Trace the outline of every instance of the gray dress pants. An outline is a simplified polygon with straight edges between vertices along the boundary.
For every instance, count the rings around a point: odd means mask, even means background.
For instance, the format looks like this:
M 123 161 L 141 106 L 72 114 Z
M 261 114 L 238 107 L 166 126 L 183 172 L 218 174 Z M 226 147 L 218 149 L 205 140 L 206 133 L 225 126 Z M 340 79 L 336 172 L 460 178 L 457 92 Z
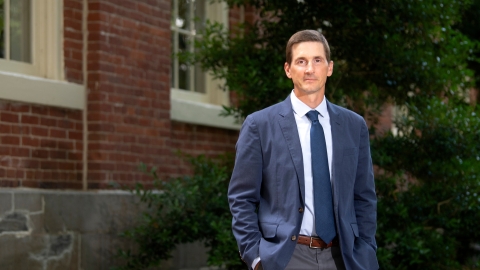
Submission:
M 291 259 L 287 266 L 284 270 L 345 270 L 345 266 L 341 254 L 340 247 L 322 248 L 317 249 L 313 249 L 305 245 L 297 244 Z

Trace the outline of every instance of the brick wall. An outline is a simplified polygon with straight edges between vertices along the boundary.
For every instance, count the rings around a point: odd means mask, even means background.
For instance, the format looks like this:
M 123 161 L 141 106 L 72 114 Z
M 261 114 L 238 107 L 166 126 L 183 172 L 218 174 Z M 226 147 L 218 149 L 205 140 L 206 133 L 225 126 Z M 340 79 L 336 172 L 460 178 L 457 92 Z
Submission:
M 88 189 L 110 188 L 110 183 L 131 184 L 138 181 L 150 183 L 150 177 L 138 171 L 139 162 L 143 162 L 150 166 L 157 166 L 159 175 L 163 178 L 191 173 L 189 165 L 177 155 L 178 151 L 193 155 L 204 154 L 212 156 L 226 152 L 233 152 L 238 131 L 234 131 L 170 121 L 170 69 L 171 63 L 170 0 L 89 0 L 87 21 L 88 43 L 83 44 L 83 0 L 64 0 L 64 73 L 66 80 L 73 83 L 82 84 L 86 75 L 87 97 L 87 120 L 88 132 L 87 147 Z M 83 174 L 83 128 L 82 111 L 61 109 L 55 107 L 18 103 L 0 100 L 0 186 L 72 189 L 81 189 Z M 83 46 L 87 45 L 87 75 L 83 73 Z M 239 14 L 232 12 L 237 20 Z
M 161 163 L 163 157 L 168 151 L 167 145 L 170 126 L 169 113 L 169 70 L 170 64 L 169 13 L 169 1 L 116 1 L 103 1 L 89 1 L 88 28 L 89 35 L 88 52 L 88 125 L 89 134 L 88 174 L 89 188 L 103 188 L 110 181 L 125 183 L 140 180 L 147 180 L 136 169 L 141 161 L 150 164 Z
M 191 172 L 189 164 L 186 161 L 179 157 L 177 151 L 194 156 L 200 155 L 213 156 L 227 152 L 233 152 L 238 135 L 238 131 L 227 130 L 216 128 L 211 128 L 203 126 L 186 124 L 177 122 L 172 122 L 171 135 L 171 152 L 162 171 L 167 172 L 168 176 L 179 176 L 187 172 Z
M 65 188 L 74 189 L 81 188 L 82 154 L 82 132 L 81 111 L 67 110 L 50 107 L 0 101 L 0 186 L 7 187 Z

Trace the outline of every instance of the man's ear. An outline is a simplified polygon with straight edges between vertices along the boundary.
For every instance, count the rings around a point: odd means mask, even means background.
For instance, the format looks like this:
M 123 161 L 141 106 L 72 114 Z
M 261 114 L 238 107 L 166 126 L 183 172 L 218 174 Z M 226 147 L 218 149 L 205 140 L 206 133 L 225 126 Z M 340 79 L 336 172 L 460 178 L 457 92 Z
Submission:
M 329 63 L 327 76 L 329 77 L 331 76 L 333 72 L 334 63 L 335 62 L 331 61 Z
M 291 78 L 290 70 L 290 66 L 287 61 L 286 63 L 285 61 L 284 68 L 285 72 L 287 77 L 290 78 Z

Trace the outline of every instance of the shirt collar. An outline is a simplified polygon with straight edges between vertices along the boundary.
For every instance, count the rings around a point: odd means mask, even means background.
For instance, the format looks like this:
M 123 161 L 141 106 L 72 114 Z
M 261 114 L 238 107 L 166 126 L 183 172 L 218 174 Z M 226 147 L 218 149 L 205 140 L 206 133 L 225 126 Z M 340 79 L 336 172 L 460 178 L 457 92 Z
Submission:
M 293 90 L 292 89 L 291 96 L 290 94 L 291 98 L 292 107 L 295 113 L 300 116 L 302 117 L 312 109 L 300 100 L 296 96 Z M 325 118 L 328 117 L 328 112 L 327 107 L 326 96 L 322 101 L 315 109 L 319 112 L 321 116 Z

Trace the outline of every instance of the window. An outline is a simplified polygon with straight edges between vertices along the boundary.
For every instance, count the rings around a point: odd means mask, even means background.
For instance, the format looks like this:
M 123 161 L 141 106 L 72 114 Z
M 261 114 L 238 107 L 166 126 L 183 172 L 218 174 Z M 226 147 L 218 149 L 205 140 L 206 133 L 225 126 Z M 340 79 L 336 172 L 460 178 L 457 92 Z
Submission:
M 58 1 L 46 0 L 42 1 L 26 0 L 0 0 L 0 71 L 12 72 L 58 80 L 63 79 L 63 72 L 61 63 L 62 57 L 62 48 L 61 44 L 62 40 L 62 1 Z
M 78 109 L 82 109 L 85 107 L 83 86 L 64 82 L 63 69 L 63 1 L 53 0 L 0 0 L 0 80 L 1 84 L 0 99 Z
M 0 29 L 0 34 L 2 38 L 0 42 L 1 51 L 0 54 L 0 58 L 22 62 L 31 63 L 31 25 L 30 21 L 31 15 L 29 1 L 27 0 L 12 1 L 6 0 L 4 4 L 7 8 L 1 10 L 0 19 L 2 22 Z M 0 3 L 4 1 L 0 0 Z
M 33 73 L 32 60 L 32 39 L 31 20 L 32 16 L 30 0 L 0 0 L 0 58 L 5 66 L 6 61 L 8 61 L 10 66 L 14 66 L 13 71 L 22 71 L 29 74 Z
M 223 90 L 218 86 L 224 84 L 220 81 L 214 80 L 210 74 L 204 72 L 197 66 L 191 66 L 176 57 L 176 54 L 183 51 L 194 52 L 194 39 L 202 37 L 199 34 L 205 25 L 206 20 L 214 21 L 222 23 L 228 26 L 228 7 L 225 2 L 221 1 L 201 0 L 172 0 L 171 21 L 172 47 L 171 92 L 171 119 L 177 121 L 231 129 L 239 129 L 240 125 L 236 123 L 234 117 L 223 117 L 219 116 L 223 109 L 221 105 L 229 105 L 229 93 Z
M 194 52 L 194 39 L 198 37 L 197 33 L 201 32 L 202 27 L 205 23 L 206 18 L 205 14 L 206 0 L 175 0 L 172 6 L 172 51 L 173 55 L 177 55 L 180 52 Z M 205 93 L 205 78 L 204 74 L 198 66 L 191 66 L 176 57 L 172 58 L 172 72 L 171 83 L 173 88 L 180 90 L 201 93 Z

